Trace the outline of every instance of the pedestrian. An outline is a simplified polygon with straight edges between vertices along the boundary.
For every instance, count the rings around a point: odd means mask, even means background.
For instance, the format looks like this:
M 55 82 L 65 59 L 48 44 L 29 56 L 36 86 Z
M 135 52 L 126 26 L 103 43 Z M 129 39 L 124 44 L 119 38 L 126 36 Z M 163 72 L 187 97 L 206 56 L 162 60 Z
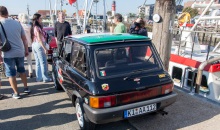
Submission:
M 16 69 L 18 73 L 19 73 L 24 86 L 24 92 L 26 93 L 30 93 L 30 89 L 27 86 L 27 78 L 25 72 L 24 61 L 24 57 L 27 56 L 28 56 L 28 46 L 26 37 L 23 28 L 18 21 L 8 18 L 8 11 L 6 7 L 4 6 L 0 6 L 0 21 L 3 27 L 0 27 L 0 34 L 3 42 L 4 40 L 5 42 L 6 38 L 4 34 L 3 29 L 4 28 L 6 36 L 11 46 L 11 48 L 9 51 L 5 52 L 1 52 L 0 61 L 1 63 L 2 61 L 2 57 L 5 67 L 5 73 L 9 80 L 9 82 L 14 92 L 12 95 L 13 98 L 17 99 L 21 98 L 19 94 L 16 79 Z
M 129 33 L 134 34 L 146 36 L 148 36 L 147 33 L 147 29 L 145 27 L 145 22 L 142 18 L 138 18 L 131 26 L 129 30 Z
M 114 29 L 114 33 L 126 33 L 126 28 L 124 24 L 122 22 L 122 15 L 118 13 L 117 12 L 114 16 L 114 22 L 116 25 L 116 27 Z
M 31 79 L 33 76 L 32 72 L 33 73 L 32 58 L 32 47 L 31 32 L 31 27 L 29 17 L 27 14 L 22 13 L 18 15 L 18 18 L 25 32 L 26 38 L 27 38 L 28 46 L 29 55 L 27 57 L 28 69 L 28 71 L 29 69 L 28 74 Z
M 1 77 L 2 77 L 0 72 L 0 100 L 4 98 L 4 96 L 5 95 L 1 94 Z M 0 34 L 0 46 L 4 45 L 3 44 L 2 39 Z M 2 66 L 2 60 L 3 62 L 2 58 L 1 61 L 0 66 Z
M 48 75 L 47 58 L 46 54 L 47 54 L 48 51 L 46 45 L 46 32 L 43 31 L 43 28 L 41 14 L 35 13 L 33 16 L 32 22 L 33 21 L 31 29 L 32 41 L 33 41 L 32 46 L 32 50 L 35 57 L 35 61 L 36 79 L 37 82 L 42 82 L 40 81 L 47 82 L 51 82 L 52 80 Z
M 66 21 L 65 20 L 65 13 L 63 12 L 59 12 L 58 16 L 58 20 L 55 25 L 55 37 L 58 49 L 59 50 L 60 50 L 62 43 L 63 38 L 69 35 L 72 35 L 71 27 L 69 23 Z
M 1 83 L 2 73 L 0 73 L 0 99 L 1 101 L 4 97 L 4 96 L 1 92 Z M 0 39 L 0 45 L 2 45 L 1 42 L 1 36 Z M 0 66 L 2 66 L 2 60 L 0 63 Z

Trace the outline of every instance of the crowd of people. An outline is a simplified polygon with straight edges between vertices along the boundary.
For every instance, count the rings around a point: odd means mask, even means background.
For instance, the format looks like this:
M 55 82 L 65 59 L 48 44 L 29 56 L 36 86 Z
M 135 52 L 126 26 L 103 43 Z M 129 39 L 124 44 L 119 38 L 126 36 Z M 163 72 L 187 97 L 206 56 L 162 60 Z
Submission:
M 47 55 L 48 49 L 46 46 L 46 40 L 48 36 L 44 30 L 43 31 L 43 26 L 41 14 L 37 13 L 33 15 L 32 22 L 30 22 L 29 16 L 23 13 L 18 15 L 18 19 L 9 18 L 9 14 L 7 8 L 4 6 L 0 6 L 0 24 L 3 26 L 0 26 L 0 42 L 2 46 L 5 40 L 10 42 L 11 48 L 9 51 L 4 51 L 3 53 L 0 49 L 0 64 L 4 63 L 5 69 L 5 73 L 14 92 L 12 94 L 12 98 L 18 99 L 22 98 L 21 97 L 18 90 L 16 78 L 16 72 L 18 72 L 22 82 L 24 86 L 24 93 L 29 94 L 31 91 L 27 84 L 27 78 L 25 70 L 24 60 L 26 56 L 28 67 L 28 76 L 33 79 L 32 51 L 35 59 L 35 70 L 36 82 L 51 82 L 52 80 L 48 74 L 48 70 Z M 65 21 L 65 15 L 63 12 L 59 12 L 58 16 L 58 20 L 55 25 L 54 29 L 55 33 L 55 37 L 58 49 L 59 50 L 62 46 L 62 41 L 65 36 L 72 35 L 71 27 L 69 23 Z M 147 30 L 145 27 L 145 23 L 142 18 L 138 18 L 131 26 L 128 33 L 140 35 L 147 36 Z M 114 22 L 116 26 L 113 33 L 127 33 L 126 28 L 122 21 L 123 19 L 121 14 L 117 13 L 114 17 Z M 0 100 L 2 97 L 1 92 L 0 94 Z M 5 30 L 6 37 L 5 35 L 3 30 Z
M 16 78 L 16 72 L 18 72 L 22 82 L 24 86 L 24 93 L 30 93 L 31 91 L 27 84 L 27 77 L 25 71 L 24 62 L 24 58 L 27 57 L 28 71 L 28 76 L 33 79 L 32 51 L 34 55 L 35 61 L 36 82 L 44 82 L 44 83 L 53 81 L 48 74 L 48 70 L 47 55 L 48 49 L 45 44 L 48 35 L 46 33 L 43 29 L 43 26 L 41 14 L 37 13 L 33 15 L 32 22 L 30 23 L 29 15 L 23 13 L 18 15 L 18 20 L 11 18 L 9 18 L 9 14 L 7 8 L 3 6 L 0 6 L 0 22 L 2 26 L 0 29 L 0 37 L 2 46 L 5 40 L 9 41 L 11 48 L 10 50 L 5 52 L 1 52 L 0 59 L 0 63 L 4 63 L 5 69 L 5 73 L 14 92 L 12 94 L 12 98 L 18 99 L 22 98 L 21 97 L 18 90 Z M 68 23 L 64 21 L 65 17 L 64 18 L 63 13 L 59 13 L 59 20 L 56 24 L 55 29 L 55 34 L 57 43 L 61 44 L 62 38 L 68 35 L 71 35 L 71 29 Z M 5 37 L 3 30 L 5 30 L 6 37 Z M 2 98 L 2 94 L 1 96 L 0 98 Z

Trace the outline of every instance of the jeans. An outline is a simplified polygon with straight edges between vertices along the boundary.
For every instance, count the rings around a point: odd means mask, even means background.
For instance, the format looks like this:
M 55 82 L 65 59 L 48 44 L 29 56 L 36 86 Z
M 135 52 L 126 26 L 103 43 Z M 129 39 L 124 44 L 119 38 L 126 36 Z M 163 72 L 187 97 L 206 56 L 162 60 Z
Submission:
M 36 69 L 36 81 L 46 81 L 50 79 L 48 75 L 48 70 L 47 57 L 44 51 L 44 50 L 40 44 L 41 43 L 35 42 L 32 45 L 32 50 L 34 54 L 35 58 L 36 65 L 34 66 L 36 66 L 35 71 Z
M 7 77 L 12 77 L 16 76 L 16 70 L 17 67 L 17 72 L 21 73 L 25 73 L 24 62 L 24 57 L 17 57 L 13 58 L 4 58 L 3 61 L 4 59 L 5 68 L 5 72 Z M 16 66 L 16 68 L 14 67 Z

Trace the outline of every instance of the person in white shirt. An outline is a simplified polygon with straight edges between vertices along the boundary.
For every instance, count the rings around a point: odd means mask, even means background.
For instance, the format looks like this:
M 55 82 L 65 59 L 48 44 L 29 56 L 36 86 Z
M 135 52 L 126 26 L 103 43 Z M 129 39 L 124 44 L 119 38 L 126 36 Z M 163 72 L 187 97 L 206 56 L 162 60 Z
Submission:
M 31 33 L 31 29 L 30 20 L 28 15 L 24 13 L 20 13 L 18 16 L 18 19 L 22 26 L 25 32 L 26 38 L 28 43 L 28 47 L 29 55 L 28 54 L 27 58 L 29 77 L 31 78 L 33 77 L 32 72 L 33 74 L 32 59 L 32 46 Z

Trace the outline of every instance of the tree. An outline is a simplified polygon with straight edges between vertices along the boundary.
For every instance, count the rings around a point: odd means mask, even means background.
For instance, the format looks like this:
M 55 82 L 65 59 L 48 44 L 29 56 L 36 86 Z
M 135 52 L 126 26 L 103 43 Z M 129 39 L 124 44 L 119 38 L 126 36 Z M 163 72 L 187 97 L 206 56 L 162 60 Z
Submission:
M 139 13 L 139 17 L 143 18 L 144 19 L 145 18 L 145 14 L 143 13 Z
M 163 63 L 166 70 L 168 70 L 169 65 L 169 61 L 171 52 L 172 34 L 171 30 L 170 29 L 170 25 L 172 25 L 174 21 L 176 4 L 176 0 L 156 0 L 154 11 L 154 14 L 158 14 L 159 15 L 161 20 L 158 23 L 154 22 L 153 25 L 153 34 L 152 41 L 156 47 L 157 51 L 158 51 Z
M 187 8 L 184 8 L 182 12 L 188 12 L 190 14 L 191 18 L 193 18 L 198 15 L 199 11 L 196 9 L 189 7 L 185 7 Z
M 129 13 L 128 16 L 130 18 L 135 18 L 136 16 L 137 15 L 133 13 Z
M 110 16 L 112 16 L 112 11 L 107 11 L 107 15 Z

